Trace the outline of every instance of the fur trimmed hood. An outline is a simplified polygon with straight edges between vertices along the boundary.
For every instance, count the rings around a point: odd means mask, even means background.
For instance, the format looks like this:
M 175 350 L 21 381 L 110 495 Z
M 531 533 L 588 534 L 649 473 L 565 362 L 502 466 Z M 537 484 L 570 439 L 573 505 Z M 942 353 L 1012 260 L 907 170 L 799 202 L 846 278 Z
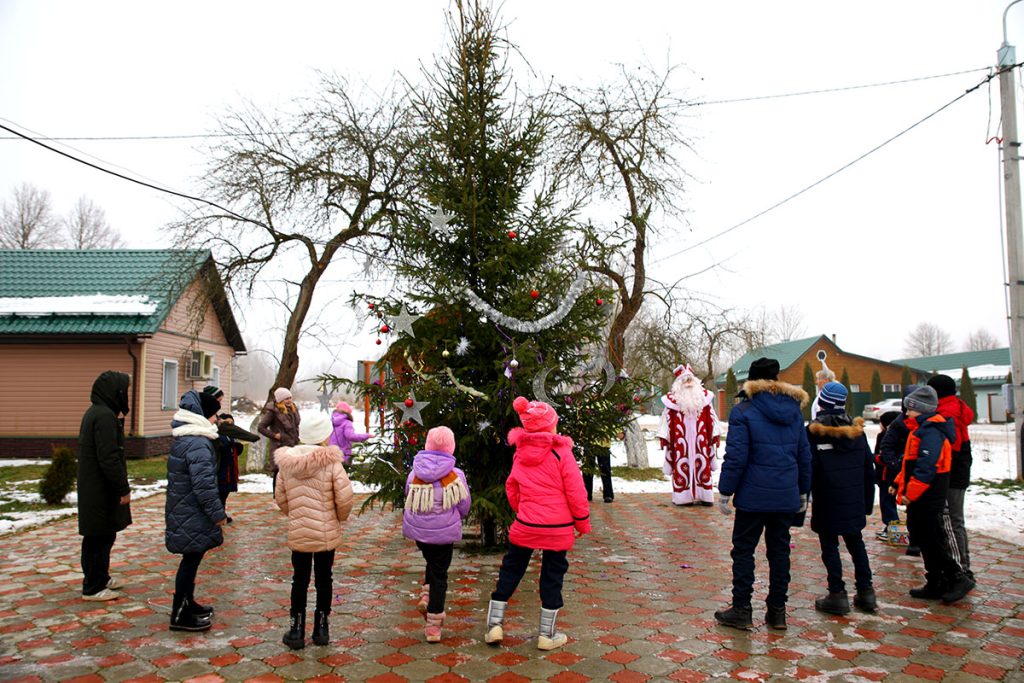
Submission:
M 808 425 L 808 430 L 813 436 L 824 438 L 833 438 L 854 439 L 859 437 L 864 434 L 864 418 L 858 417 L 853 420 L 852 424 L 840 425 L 829 425 L 814 421 Z
M 802 388 L 783 382 L 776 380 L 749 380 L 744 383 L 742 389 L 752 400 L 757 393 L 766 393 L 783 396 L 787 396 L 797 401 L 802 409 L 809 403 L 809 396 Z
M 306 479 L 314 477 L 322 470 L 328 468 L 333 462 L 343 463 L 341 450 L 334 446 L 300 445 L 294 447 L 278 449 L 274 454 L 274 459 L 280 471 L 298 479 Z

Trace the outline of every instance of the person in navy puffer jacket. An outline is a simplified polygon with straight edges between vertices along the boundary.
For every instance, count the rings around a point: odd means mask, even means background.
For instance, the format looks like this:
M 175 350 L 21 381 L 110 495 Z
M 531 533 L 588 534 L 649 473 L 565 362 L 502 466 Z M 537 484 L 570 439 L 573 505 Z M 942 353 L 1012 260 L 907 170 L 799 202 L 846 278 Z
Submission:
M 754 552 L 764 532 L 769 566 L 769 588 L 765 621 L 770 628 L 786 629 L 785 608 L 790 577 L 790 528 L 797 513 L 805 511 L 811 484 L 811 454 L 800 408 L 808 402 L 808 396 L 801 388 L 778 381 L 779 363 L 775 359 L 759 358 L 751 364 L 743 390 L 748 397 L 730 411 L 726 451 L 719 478 L 720 508 L 723 514 L 732 514 L 731 499 L 736 511 L 732 537 L 733 583 L 731 606 L 714 614 L 720 624 L 746 630 L 752 628 L 751 605 L 754 576 Z
M 213 396 L 190 390 L 183 395 L 171 423 L 173 440 L 167 462 L 168 478 L 165 511 L 166 527 L 165 542 L 168 552 L 182 555 L 176 578 L 170 625 L 171 630 L 202 631 L 210 629 L 213 608 L 197 604 L 193 596 L 197 571 L 205 552 L 224 543 L 222 529 L 227 517 L 219 496 L 213 442 L 219 437 L 215 419 L 220 406 Z
M 406 538 L 415 541 L 426 562 L 425 576 L 418 608 L 425 616 L 425 637 L 428 642 L 440 642 L 443 622 L 449 570 L 453 554 L 453 544 L 462 539 L 462 521 L 469 513 L 471 499 L 464 472 L 455 466 L 455 440 L 452 430 L 442 426 L 429 430 L 424 449 L 416 455 L 405 487 L 406 497 L 403 515 L 403 533 Z

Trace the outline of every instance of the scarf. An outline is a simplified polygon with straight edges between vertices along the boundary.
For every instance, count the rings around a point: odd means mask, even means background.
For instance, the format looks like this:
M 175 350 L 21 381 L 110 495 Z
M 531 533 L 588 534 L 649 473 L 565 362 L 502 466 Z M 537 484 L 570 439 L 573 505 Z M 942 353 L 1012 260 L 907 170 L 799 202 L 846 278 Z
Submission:
M 182 424 L 172 428 L 172 436 L 176 437 L 185 436 L 203 436 L 212 440 L 216 440 L 219 435 L 216 425 L 209 422 L 209 420 L 201 415 L 194 413 L 188 410 L 179 408 L 171 420 L 185 424 Z
M 405 508 L 415 513 L 425 514 L 433 510 L 435 499 L 433 482 L 425 482 L 417 477 L 413 477 L 405 503 Z M 448 510 L 467 498 L 469 494 L 463 482 L 453 470 L 439 480 L 442 490 L 442 510 Z

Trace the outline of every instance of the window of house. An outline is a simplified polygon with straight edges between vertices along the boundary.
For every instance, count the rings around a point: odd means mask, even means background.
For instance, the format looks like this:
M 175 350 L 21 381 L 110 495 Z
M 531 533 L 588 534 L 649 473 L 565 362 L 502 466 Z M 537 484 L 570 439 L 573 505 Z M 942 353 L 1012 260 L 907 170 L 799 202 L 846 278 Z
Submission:
M 902 384 L 883 384 L 883 392 L 888 393 L 897 393 L 901 392 L 902 388 Z
M 851 384 L 850 387 L 849 391 L 852 392 L 859 392 L 861 391 L 860 386 L 859 384 Z
M 178 362 L 174 360 L 165 360 L 163 362 L 162 404 L 162 409 L 167 410 L 172 410 L 177 407 L 178 399 Z
M 221 373 L 220 368 L 216 366 L 212 368 L 210 384 L 214 386 L 220 387 L 220 375 Z

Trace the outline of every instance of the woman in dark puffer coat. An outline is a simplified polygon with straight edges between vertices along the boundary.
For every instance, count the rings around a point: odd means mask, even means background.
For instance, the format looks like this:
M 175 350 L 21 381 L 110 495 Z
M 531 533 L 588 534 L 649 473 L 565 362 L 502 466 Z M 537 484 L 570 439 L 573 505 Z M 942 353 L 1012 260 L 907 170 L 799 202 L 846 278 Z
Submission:
M 173 439 L 168 464 L 165 543 L 168 551 L 182 556 L 176 578 L 170 625 L 170 630 L 204 631 L 210 628 L 213 609 L 196 604 L 193 596 L 197 571 L 206 551 L 223 543 L 222 526 L 227 522 L 224 507 L 219 498 L 213 442 L 219 437 L 214 420 L 220 405 L 212 396 L 192 390 L 184 394 L 171 424 Z

